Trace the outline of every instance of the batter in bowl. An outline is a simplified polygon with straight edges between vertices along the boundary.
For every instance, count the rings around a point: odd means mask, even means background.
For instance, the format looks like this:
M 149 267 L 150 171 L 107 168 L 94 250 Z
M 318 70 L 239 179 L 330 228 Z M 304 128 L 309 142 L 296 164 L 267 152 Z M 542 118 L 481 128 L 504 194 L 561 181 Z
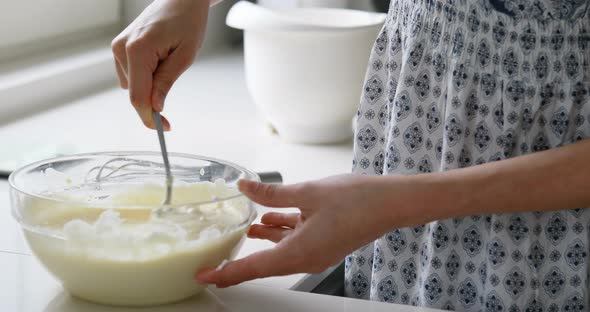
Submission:
M 84 188 L 65 191 L 47 195 L 59 201 L 37 199 L 31 201 L 27 210 L 28 218 L 34 220 L 38 227 L 24 230 L 27 240 L 38 257 L 54 275 L 61 279 L 66 289 L 75 296 L 102 303 L 120 305 L 152 305 L 176 301 L 193 295 L 205 288 L 193 280 L 194 273 L 201 268 L 213 266 L 233 257 L 233 253 L 248 227 L 249 211 L 245 199 L 239 196 L 218 202 L 213 200 L 239 194 L 237 190 L 226 186 L 223 180 L 214 182 L 176 183 L 172 205 L 179 207 L 178 211 L 159 215 L 153 214 L 151 209 L 136 207 L 158 207 L 165 195 L 162 185 L 148 184 L 102 186 L 101 192 L 87 192 Z M 100 202 L 103 208 L 107 202 L 112 209 L 92 208 L 92 202 Z M 189 203 L 210 202 L 198 205 Z

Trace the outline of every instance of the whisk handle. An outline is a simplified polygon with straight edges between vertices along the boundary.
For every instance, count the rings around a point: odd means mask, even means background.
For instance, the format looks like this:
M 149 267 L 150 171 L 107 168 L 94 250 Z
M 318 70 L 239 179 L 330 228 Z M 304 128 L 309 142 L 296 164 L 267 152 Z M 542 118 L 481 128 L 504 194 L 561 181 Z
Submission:
M 261 182 L 266 183 L 272 183 L 281 184 L 283 181 L 282 176 L 280 172 L 274 171 L 271 171 L 267 172 L 257 172 L 257 173 L 260 178 Z

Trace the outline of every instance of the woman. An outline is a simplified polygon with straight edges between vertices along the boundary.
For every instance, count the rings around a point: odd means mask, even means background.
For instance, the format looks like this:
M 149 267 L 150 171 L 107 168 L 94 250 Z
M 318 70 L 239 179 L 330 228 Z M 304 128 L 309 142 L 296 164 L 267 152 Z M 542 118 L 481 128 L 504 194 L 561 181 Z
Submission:
M 588 309 L 588 259 L 590 207 L 590 163 L 590 63 L 590 0 L 393 0 L 385 24 L 373 47 L 357 118 L 352 174 L 292 185 L 278 186 L 242 181 L 239 189 L 254 201 L 269 207 L 299 207 L 301 214 L 268 213 L 248 232 L 249 237 L 277 241 L 275 247 L 232 262 L 219 271 L 212 269 L 197 273 L 196 280 L 224 287 L 256 278 L 302 272 L 318 272 L 346 258 L 346 295 L 359 298 L 463 311 L 582 311 Z M 153 128 L 150 110 L 162 110 L 165 96 L 173 82 L 191 62 L 195 50 L 202 42 L 208 6 L 204 1 L 156 1 L 112 43 L 122 88 L 129 88 L 131 101 L 148 127 Z

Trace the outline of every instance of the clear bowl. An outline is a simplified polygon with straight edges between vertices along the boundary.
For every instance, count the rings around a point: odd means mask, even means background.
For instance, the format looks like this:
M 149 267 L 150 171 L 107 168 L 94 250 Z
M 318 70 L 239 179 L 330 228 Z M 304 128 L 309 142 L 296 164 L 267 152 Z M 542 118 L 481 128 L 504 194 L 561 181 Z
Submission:
M 163 200 L 163 186 L 165 179 L 161 155 L 153 152 L 105 152 L 60 157 L 33 163 L 17 170 L 9 177 L 12 214 L 21 226 L 31 250 L 40 261 L 63 285 L 74 296 L 105 304 L 139 306 L 162 304 L 178 301 L 196 294 L 205 288 L 194 280 L 194 275 L 199 269 L 219 265 L 224 259 L 232 260 L 241 245 L 246 231 L 256 216 L 255 205 L 238 191 L 236 185 L 239 179 L 259 180 L 258 175 L 232 163 L 200 156 L 174 153 L 169 154 L 175 183 L 189 186 L 196 184 L 220 187 L 220 178 L 225 181 L 224 193 L 219 196 L 193 202 L 174 203 L 162 218 L 165 225 L 182 229 L 187 237 L 179 241 L 161 237 L 161 228 L 150 227 L 156 215 L 158 205 L 142 203 L 141 199 L 129 201 L 123 205 L 113 202 L 111 197 L 120 190 L 145 185 L 160 185 L 162 192 L 155 195 Z M 82 232 L 64 231 L 64 227 L 83 220 L 86 225 L 98 224 L 98 219 L 106 211 L 119 213 L 124 227 L 134 228 L 144 227 L 146 241 L 116 236 L 118 230 L 109 231 L 108 237 L 96 236 L 86 240 Z M 236 212 L 230 225 L 216 230 L 214 234 L 202 232 L 203 211 L 218 213 L 230 210 Z M 61 196 L 70 193 L 78 196 Z

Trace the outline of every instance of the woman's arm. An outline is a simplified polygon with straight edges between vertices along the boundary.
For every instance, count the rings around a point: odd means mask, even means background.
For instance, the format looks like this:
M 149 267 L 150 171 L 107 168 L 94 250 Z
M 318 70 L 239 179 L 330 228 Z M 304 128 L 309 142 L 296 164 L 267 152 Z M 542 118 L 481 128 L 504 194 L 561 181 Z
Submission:
M 428 221 L 472 215 L 511 213 L 533 211 L 544 211 L 590 207 L 590 140 L 585 140 L 577 143 L 550 150 L 458 170 L 414 176 L 407 179 L 414 179 L 417 188 L 424 188 L 424 200 L 415 206 Z M 386 183 L 393 187 L 399 183 L 399 178 L 391 177 Z M 389 206 L 398 204 L 394 198 Z
M 344 175 L 292 185 L 274 185 L 241 181 L 240 190 L 253 201 L 269 207 L 298 207 L 302 213 L 292 214 L 271 212 L 262 216 L 261 224 L 252 225 L 248 237 L 271 240 L 277 243 L 275 247 L 232 262 L 219 271 L 214 268 L 200 272 L 196 277 L 199 282 L 217 284 L 220 288 L 257 278 L 305 272 L 319 272 L 341 261 L 345 255 L 394 229 L 423 224 L 431 221 L 461 216 L 590 207 L 590 192 L 586 190 L 590 175 L 590 139 L 560 148 L 478 166 L 444 172 L 407 176 L 374 176 Z

